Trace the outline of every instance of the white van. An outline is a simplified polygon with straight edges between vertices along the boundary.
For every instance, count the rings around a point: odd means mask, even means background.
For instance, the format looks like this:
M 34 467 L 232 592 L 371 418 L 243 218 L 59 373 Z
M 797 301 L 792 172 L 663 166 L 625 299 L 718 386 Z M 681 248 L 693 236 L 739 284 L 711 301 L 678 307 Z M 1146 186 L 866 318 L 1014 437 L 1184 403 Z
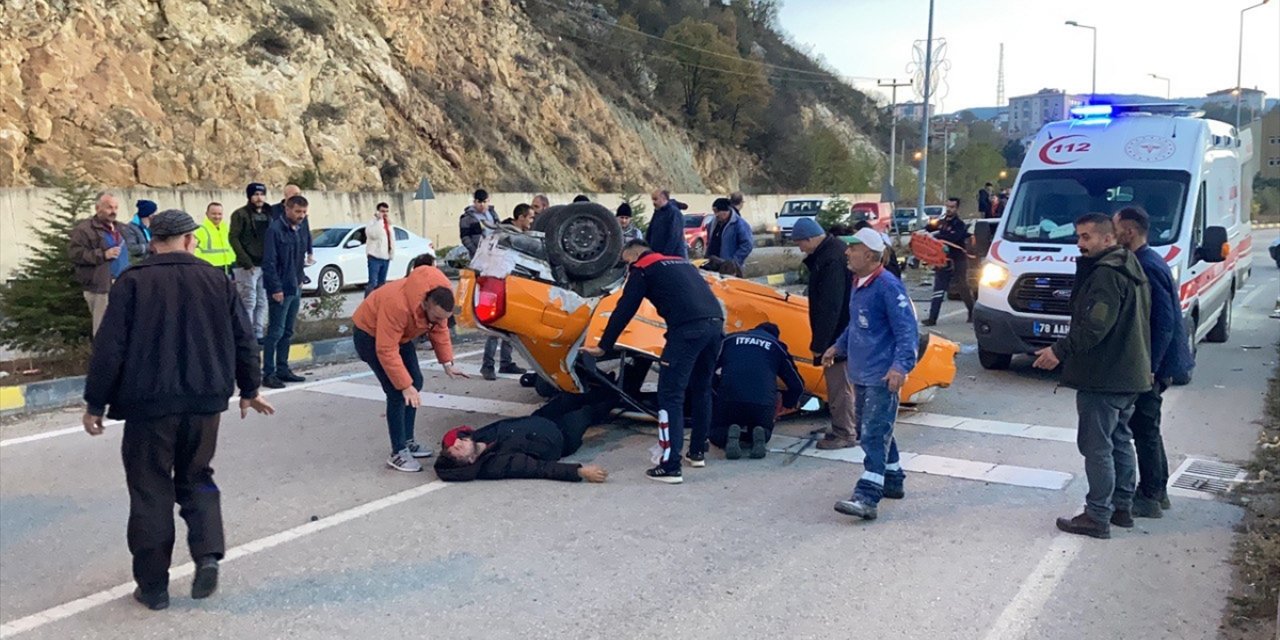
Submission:
M 799 199 L 790 199 L 784 202 L 780 211 L 775 214 L 777 221 L 773 228 L 776 241 L 780 244 L 789 241 L 792 229 L 796 222 L 802 218 L 816 219 L 817 214 L 826 206 L 827 198 L 801 198 Z
M 1091 105 L 1073 109 L 1071 120 L 1046 124 L 1031 145 L 982 267 L 974 324 L 981 363 L 986 369 L 1006 369 L 1013 355 L 1031 353 L 1063 337 L 1069 330 L 1069 305 L 1078 254 L 1073 220 L 1090 211 L 1111 214 L 1127 206 L 1141 205 L 1151 215 L 1150 245 L 1164 256 L 1179 287 L 1193 353 L 1199 340 L 1224 343 L 1229 336 L 1234 295 L 1247 278 L 1251 265 L 1251 226 L 1242 193 L 1240 141 L 1231 125 L 1201 118 L 1197 112 L 1183 105 Z

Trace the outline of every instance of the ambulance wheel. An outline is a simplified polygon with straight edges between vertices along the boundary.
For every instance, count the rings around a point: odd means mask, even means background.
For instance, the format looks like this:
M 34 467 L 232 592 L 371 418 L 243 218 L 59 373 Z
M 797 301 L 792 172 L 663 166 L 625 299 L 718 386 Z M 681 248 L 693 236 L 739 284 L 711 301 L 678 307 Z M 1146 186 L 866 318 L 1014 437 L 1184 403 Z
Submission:
M 621 228 L 612 212 L 597 203 L 575 203 L 550 208 L 535 219 L 534 229 L 544 233 L 546 250 L 551 263 L 564 269 L 565 273 L 576 280 L 587 280 L 597 277 L 615 265 L 619 260 L 623 244 Z
M 1224 343 L 1229 340 L 1233 313 L 1232 309 L 1234 300 L 1234 293 L 1228 297 L 1217 322 L 1206 336 L 1206 342 L 1215 343 Z
M 1009 368 L 1012 360 L 1012 354 L 1007 354 L 997 353 L 981 349 L 979 349 L 978 354 L 980 363 L 983 368 L 989 370 L 1005 370 Z

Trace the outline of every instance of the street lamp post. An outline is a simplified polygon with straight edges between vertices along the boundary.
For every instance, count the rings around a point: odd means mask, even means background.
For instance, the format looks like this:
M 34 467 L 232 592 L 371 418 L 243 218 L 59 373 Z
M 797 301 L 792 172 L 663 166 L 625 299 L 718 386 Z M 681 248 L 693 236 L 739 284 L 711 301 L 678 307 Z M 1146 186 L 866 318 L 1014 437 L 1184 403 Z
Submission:
M 1096 27 L 1081 24 L 1076 21 L 1066 21 L 1065 25 L 1092 30 L 1092 70 L 1091 97 L 1096 95 L 1096 81 L 1097 59 L 1097 31 Z
M 1241 117 L 1241 105 L 1243 92 L 1242 83 L 1243 47 L 1244 19 L 1244 14 L 1248 11 L 1262 6 L 1268 3 L 1270 0 L 1263 0 L 1258 3 L 1245 8 L 1240 11 L 1240 24 L 1238 46 L 1238 59 L 1236 92 L 1235 119 L 1236 135 L 1239 136 L 1240 123 Z
M 928 157 L 928 146 L 930 138 L 930 121 L 932 114 L 930 108 L 933 56 L 934 0 L 930 0 L 925 58 L 923 93 L 922 143 L 924 147 L 920 162 L 918 200 L 919 198 L 919 212 L 923 212 L 926 203 Z
M 1154 73 L 1150 73 L 1149 76 L 1155 79 L 1164 81 L 1166 84 L 1166 100 L 1171 99 L 1171 80 L 1166 77 L 1160 76 Z

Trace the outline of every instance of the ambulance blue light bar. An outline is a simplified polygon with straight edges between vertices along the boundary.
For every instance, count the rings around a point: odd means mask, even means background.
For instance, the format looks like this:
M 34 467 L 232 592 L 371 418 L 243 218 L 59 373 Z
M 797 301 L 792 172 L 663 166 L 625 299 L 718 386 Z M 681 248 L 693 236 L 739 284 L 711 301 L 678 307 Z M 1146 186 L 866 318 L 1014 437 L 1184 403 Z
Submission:
M 1098 104 L 1077 106 L 1070 109 L 1071 118 L 1079 120 L 1107 119 L 1117 116 L 1133 114 L 1158 115 L 1189 117 L 1199 117 L 1204 113 L 1188 105 L 1169 103 L 1157 103 L 1155 104 L 1126 104 L 1120 105 Z

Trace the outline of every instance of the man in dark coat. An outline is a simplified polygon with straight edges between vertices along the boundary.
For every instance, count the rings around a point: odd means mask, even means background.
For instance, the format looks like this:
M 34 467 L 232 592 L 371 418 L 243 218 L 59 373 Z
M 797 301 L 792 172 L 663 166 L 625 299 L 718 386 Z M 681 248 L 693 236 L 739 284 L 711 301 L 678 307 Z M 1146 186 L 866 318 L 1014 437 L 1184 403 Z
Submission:
M 1172 380 L 1189 375 L 1194 364 L 1182 316 L 1178 282 L 1174 282 L 1171 270 L 1163 257 L 1148 245 L 1150 223 L 1148 214 L 1140 207 L 1126 207 L 1115 215 L 1118 242 L 1135 255 L 1149 282 L 1151 299 L 1150 322 L 1151 368 L 1153 379 L 1152 389 L 1138 396 L 1129 425 L 1133 434 L 1139 477 L 1132 509 L 1133 517 L 1160 518 L 1169 503 L 1166 488 L 1169 473 L 1167 458 L 1161 434 L 1162 393 L 1172 384 Z
M 827 233 L 813 219 L 801 218 L 792 229 L 792 239 L 806 256 L 803 262 L 809 273 L 808 291 L 811 340 L 809 347 L 815 362 L 833 345 L 848 325 L 849 319 L 848 303 L 852 286 L 852 274 L 848 269 L 845 254 L 847 245 L 837 237 Z M 854 411 L 854 393 L 852 384 L 845 372 L 845 358 L 839 358 L 829 367 L 823 369 L 832 424 L 825 437 L 815 445 L 824 450 L 842 449 L 856 446 L 859 439 Z
M 1056 525 L 1063 532 L 1105 539 L 1110 537 L 1110 526 L 1133 527 L 1131 509 L 1136 483 L 1136 462 L 1129 425 L 1137 398 L 1151 390 L 1150 316 L 1151 300 L 1147 277 L 1132 252 L 1117 244 L 1112 218 L 1106 214 L 1092 213 L 1080 217 L 1075 223 L 1081 255 L 1070 299 L 1071 319 L 1069 334 L 1055 343 L 1036 352 L 1035 367 L 1050 370 L 1062 365 L 1061 385 L 1077 390 L 1076 404 L 1078 413 L 1077 446 L 1084 458 L 1089 489 L 1084 512 L 1072 518 L 1058 518 Z
M 777 325 L 765 322 L 750 330 L 728 335 L 723 342 L 717 364 L 718 372 L 716 398 L 709 438 L 712 443 L 725 450 L 727 459 L 741 459 L 743 445 L 749 447 L 751 459 L 765 458 L 767 451 L 767 443 L 772 434 L 779 401 L 778 381 L 782 380 L 786 390 L 780 399 L 782 407 L 795 408 L 804 390 L 804 385 L 786 345 L 779 338 L 780 332 Z
M 282 388 L 286 382 L 302 382 L 306 379 L 290 370 L 288 360 L 293 333 L 300 307 L 301 291 L 307 242 L 302 233 L 302 225 L 307 215 L 309 202 L 301 195 L 290 198 L 284 215 L 270 223 L 265 240 L 262 267 L 264 287 L 269 296 L 268 313 L 268 326 L 263 343 L 263 386 L 270 388 Z
M 658 254 L 688 259 L 688 247 L 685 241 L 683 216 L 679 204 L 670 197 L 670 192 L 665 190 L 653 191 L 651 196 L 654 209 L 653 217 L 645 233 L 645 240 L 651 249 Z
M 104 433 L 103 416 L 125 420 L 122 449 L 130 503 L 127 537 L 137 586 L 133 597 L 154 611 L 168 606 L 169 569 L 175 537 L 173 510 L 176 501 L 188 528 L 188 543 L 196 567 L 191 597 L 206 598 L 217 588 L 218 564 L 225 551 L 219 493 L 210 469 L 221 416 L 235 388 L 239 387 L 241 418 L 251 409 L 268 415 L 275 410 L 259 394 L 258 353 L 250 323 L 234 286 L 221 271 L 194 256 L 196 222 L 185 212 L 170 210 L 157 214 L 151 225 L 153 256 L 125 271 L 112 288 L 104 325 L 94 340 L 92 361 L 85 381 L 83 427 L 92 436 Z M 154 354 L 182 354 L 158 359 Z
M 935 269 L 934 276 L 934 284 L 928 318 L 921 323 L 925 326 L 935 326 L 943 303 L 951 287 L 952 281 L 958 278 L 961 284 L 961 297 L 967 309 L 971 322 L 974 305 L 973 295 L 968 279 L 968 259 L 967 248 L 970 235 L 967 225 L 959 216 L 959 198 L 948 198 L 944 216 L 939 222 L 939 229 L 933 234 L 937 239 L 947 243 L 945 248 L 948 258 L 948 265 Z
M 524 479 L 544 479 L 574 482 L 585 480 L 595 483 L 606 481 L 608 473 L 600 466 L 558 462 L 561 458 L 573 454 L 581 447 L 586 421 L 555 421 L 539 415 L 501 420 L 475 430 L 465 426 L 452 429 L 442 439 L 440 454 L 434 465 L 437 474 L 443 481 L 458 482 L 475 480 Z
M 266 332 L 268 316 L 268 299 L 262 269 L 264 246 L 268 228 L 272 220 L 270 207 L 266 203 L 266 187 L 260 183 L 251 183 L 246 188 L 247 204 L 231 213 L 229 240 L 236 258 L 233 275 L 239 294 L 251 321 L 257 339 L 261 342 Z
M 979 191 L 977 195 L 977 205 L 980 213 L 983 218 L 990 218 L 993 216 L 992 193 L 994 185 L 988 181 Z
M 302 195 L 301 188 L 293 184 L 289 184 L 284 187 L 281 201 L 271 206 L 270 213 L 272 220 L 279 218 L 285 214 L 288 200 L 295 196 Z M 301 226 L 301 230 L 306 243 L 306 253 L 308 266 L 314 263 L 313 254 L 313 240 L 310 229 L 309 222 L 309 218 L 304 218 Z

